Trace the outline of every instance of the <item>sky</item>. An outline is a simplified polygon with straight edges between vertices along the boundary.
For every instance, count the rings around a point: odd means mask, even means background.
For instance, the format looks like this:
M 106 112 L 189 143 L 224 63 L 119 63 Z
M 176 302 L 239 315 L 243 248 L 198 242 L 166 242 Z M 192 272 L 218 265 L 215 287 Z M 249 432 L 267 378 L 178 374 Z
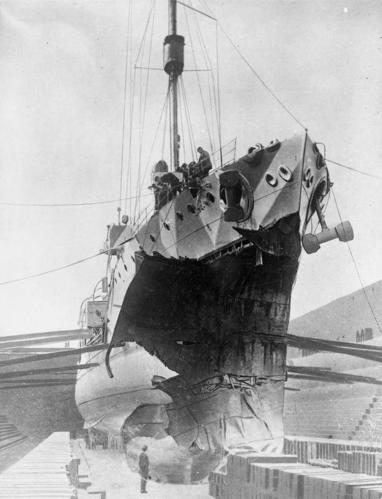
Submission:
M 130 59 L 135 59 L 152 0 L 133 0 L 132 30 L 128 30 L 129 0 L 13 0 L 0 3 L 0 203 L 80 203 L 119 198 L 122 144 L 128 142 L 128 127 L 131 108 L 127 101 L 125 129 L 123 134 L 126 42 Z M 382 178 L 382 140 L 382 3 L 378 1 L 302 0 L 207 0 L 208 7 L 216 14 L 222 27 L 251 65 L 278 97 L 308 130 L 312 140 L 325 143 L 328 158 Z M 38 278 L 7 284 L 1 283 L 62 266 L 97 253 L 103 244 L 107 225 L 116 221 L 115 204 L 66 207 L 25 207 L 0 204 L 0 335 L 42 331 L 77 327 L 79 307 L 105 272 L 106 256 L 100 256 L 73 267 Z M 222 32 L 218 29 L 222 143 L 237 138 L 237 152 L 239 156 L 257 142 L 267 143 L 274 138 L 284 139 L 304 130 L 274 99 L 244 63 Z M 352 222 L 356 238 L 349 244 L 364 285 L 382 279 L 382 181 L 328 164 L 342 218 Z M 297 316 L 359 288 L 360 281 L 347 246 L 338 242 L 330 242 L 314 255 L 303 254 L 292 298 L 292 316 Z M 151 145 L 167 86 L 166 74 L 152 71 L 150 77 L 141 148 L 134 142 L 131 159 L 124 148 L 123 175 L 123 193 L 128 179 L 126 163 L 136 163 L 140 154 L 144 165 L 152 165 L 161 153 L 158 142 L 150 156 Z M 162 42 L 167 30 L 167 0 L 156 0 L 152 56 L 145 55 L 140 62 L 157 68 L 162 64 Z M 202 116 L 200 105 L 195 73 L 184 73 L 196 144 L 209 147 L 207 127 L 199 122 Z M 186 36 L 186 68 L 195 68 L 187 26 L 197 15 L 179 6 L 179 32 Z M 207 42 L 215 43 L 215 22 L 199 15 L 200 26 Z M 332 198 L 327 211 L 327 222 L 331 227 L 340 221 Z M 134 193 L 137 172 L 132 165 L 132 179 L 126 192 Z M 137 77 L 136 89 L 143 91 L 146 72 Z M 200 10 L 207 10 L 203 0 L 194 0 L 193 5 Z M 133 140 L 137 137 L 140 122 L 134 121 Z M 212 64 L 216 67 L 215 46 L 211 50 Z M 131 76 L 128 72 L 127 88 L 129 93 Z

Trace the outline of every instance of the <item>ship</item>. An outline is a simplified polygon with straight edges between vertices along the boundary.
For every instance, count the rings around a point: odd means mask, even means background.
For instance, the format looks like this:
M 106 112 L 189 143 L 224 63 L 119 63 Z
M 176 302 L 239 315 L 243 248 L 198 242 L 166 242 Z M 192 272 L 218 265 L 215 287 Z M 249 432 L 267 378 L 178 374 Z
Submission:
M 85 301 L 82 308 L 91 334 L 85 345 L 96 349 L 82 354 L 81 364 L 93 366 L 78 372 L 75 391 L 76 403 L 87 428 L 122 437 L 127 457 L 134 455 L 143 443 L 150 447 L 152 477 L 162 481 L 194 482 L 203 479 L 224 457 L 229 450 L 245 447 L 260 451 L 281 452 L 283 443 L 283 412 L 287 340 L 291 296 L 303 247 L 308 254 L 317 251 L 323 243 L 336 238 L 344 242 L 353 239 L 351 224 L 344 221 L 332 229 L 327 226 L 323 209 L 332 185 L 324 155 L 307 131 L 281 141 L 273 139 L 266 145 L 250 143 L 242 156 L 233 160 L 213 165 L 209 154 L 201 147 L 198 160 L 180 165 L 180 138 L 178 110 L 179 79 L 184 69 L 185 38 L 178 33 L 177 6 L 192 7 L 176 0 L 169 0 L 169 31 L 163 42 L 163 68 L 168 78 L 168 96 L 171 113 L 170 126 L 171 147 L 169 158 L 159 158 L 153 168 L 152 187 L 155 206 L 136 220 L 124 216 L 109 227 L 104 252 L 107 258 L 107 268 L 98 298 Z M 309 233 L 312 217 L 318 220 L 319 232 Z

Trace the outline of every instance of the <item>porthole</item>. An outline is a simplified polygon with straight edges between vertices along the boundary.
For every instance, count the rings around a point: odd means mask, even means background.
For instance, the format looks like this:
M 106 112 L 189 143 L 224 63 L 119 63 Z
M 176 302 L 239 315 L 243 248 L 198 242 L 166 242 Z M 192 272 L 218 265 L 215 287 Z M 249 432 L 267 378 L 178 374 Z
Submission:
M 284 165 L 280 165 L 278 169 L 279 173 L 279 175 L 284 181 L 289 182 L 292 180 L 293 175 L 291 171 L 288 167 Z
M 271 173 L 267 173 L 265 177 L 266 182 L 271 186 L 273 187 L 277 186 L 278 182 L 277 178 L 272 175 Z

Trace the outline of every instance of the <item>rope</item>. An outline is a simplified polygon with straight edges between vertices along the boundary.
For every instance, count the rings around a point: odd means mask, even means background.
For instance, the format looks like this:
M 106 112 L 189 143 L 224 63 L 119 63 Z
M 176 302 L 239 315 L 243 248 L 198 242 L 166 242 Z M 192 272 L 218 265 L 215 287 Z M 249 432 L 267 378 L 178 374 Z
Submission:
M 141 193 L 143 188 L 144 183 L 146 178 L 148 169 L 150 162 L 151 157 L 157 138 L 159 131 L 159 130 L 162 120 L 164 114 L 167 121 L 167 108 L 169 100 L 170 89 L 170 85 L 169 83 L 168 88 L 159 118 L 157 126 L 151 146 L 150 152 L 148 156 L 147 162 L 144 170 L 142 179 L 141 183 L 139 187 L 139 193 Z
M 195 160 L 195 152 L 196 148 L 194 135 L 193 133 L 191 117 L 190 116 L 188 104 L 185 89 L 184 82 L 182 76 L 179 77 L 179 78 L 181 85 L 182 95 L 183 99 L 186 118 L 188 127 L 190 142 L 191 143 L 192 155 L 193 160 Z
M 220 85 L 219 54 L 219 50 L 218 29 L 218 25 L 219 24 L 215 23 L 215 27 L 216 61 L 216 66 L 217 100 L 218 127 L 219 149 L 220 153 L 220 166 L 223 166 L 222 145 L 221 119 L 221 104 L 220 89 Z
M 146 21 L 146 23 L 136 58 L 133 71 L 131 63 L 130 68 L 130 109 L 129 132 L 129 145 L 128 166 L 128 170 L 126 190 L 130 189 L 131 194 L 132 184 L 131 160 L 132 158 L 132 144 L 133 126 L 135 106 L 135 98 L 136 76 L 136 72 L 135 65 L 136 67 L 141 56 L 143 48 L 153 9 L 154 0 L 152 0 L 152 3 L 150 11 Z M 132 212 L 132 203 L 129 203 L 129 207 L 130 215 Z M 142 85 L 140 85 L 140 90 L 142 89 Z
M 133 46 L 132 37 L 132 0 L 130 0 L 129 4 L 130 12 L 128 29 L 128 33 L 130 33 L 130 69 L 129 73 L 130 87 L 129 99 L 130 105 L 129 128 L 128 160 L 127 166 L 127 170 L 125 190 L 126 196 L 128 195 L 128 190 L 131 189 L 131 184 L 132 170 L 131 166 L 132 144 L 133 123 L 134 107 L 134 102 L 135 80 L 136 73 L 135 70 L 133 72 L 132 55 L 132 44 Z M 129 207 L 129 212 L 131 215 L 132 209 L 132 203 L 130 200 Z M 126 212 L 127 207 L 127 203 L 125 201 L 124 207 Z M 130 193 L 131 196 L 131 190 Z
M 100 252 L 65 265 L 41 272 L 14 279 L 9 280 L 0 282 L 0 286 L 10 284 L 27 280 L 57 272 L 73 266 L 77 265 L 95 258 L 103 254 L 107 253 L 107 251 L 100 251 Z
M 302 124 L 302 123 L 290 110 L 281 100 L 271 88 L 267 84 L 261 77 L 259 74 L 246 58 L 240 51 L 228 34 L 224 29 L 221 24 L 217 19 L 216 22 L 227 39 L 239 56 L 243 61 L 258 80 L 271 95 L 293 120 L 298 124 L 305 130 L 308 128 Z M 212 12 L 209 8 L 205 0 L 203 2 L 208 10 Z
M 215 82 L 214 73 L 212 69 L 212 64 L 211 59 L 209 56 L 208 50 L 206 46 L 198 20 L 197 16 L 195 16 L 195 24 L 197 29 L 202 50 L 202 54 L 204 58 L 205 65 L 212 70 L 210 72 L 208 75 L 209 84 L 208 86 L 209 98 L 210 102 L 211 116 L 215 115 L 216 121 L 216 127 L 218 130 L 220 124 L 219 119 L 218 107 L 217 100 L 217 94 Z M 212 119 L 212 124 L 215 125 L 214 121 Z M 212 96 L 211 93 L 211 88 L 212 90 Z M 218 131 L 217 135 L 220 133 Z
M 372 305 L 366 292 L 364 284 L 360 274 L 358 266 L 355 258 L 350 246 L 346 240 L 346 244 L 354 266 L 359 281 L 364 295 L 368 305 L 371 313 L 379 331 L 382 335 L 382 330 L 374 310 Z M 333 197 L 336 206 L 337 212 L 342 224 L 343 220 L 339 208 L 338 204 L 333 188 L 331 190 L 333 193 Z
M 181 148 L 183 160 L 181 163 L 186 163 L 186 156 L 187 158 L 186 149 L 186 143 L 184 139 L 185 137 L 184 126 L 182 108 L 180 105 L 179 113 L 180 131 L 181 139 L 181 143 L 182 147 Z M 162 158 L 163 156 L 163 148 L 162 149 Z M 164 138 L 163 140 L 163 145 L 164 147 Z M 179 92 L 179 97 L 180 95 L 180 90 Z
M 164 158 L 165 143 L 167 128 L 167 121 L 169 113 L 169 95 L 170 83 L 168 86 L 168 90 L 164 106 L 164 118 L 163 133 L 162 137 L 161 154 L 161 158 Z
M 24 203 L 4 202 L 0 202 L 0 206 L 24 207 L 66 207 L 87 206 L 100 205 L 116 203 L 121 201 L 121 199 L 117 199 L 107 200 L 90 202 L 68 203 Z M 139 196 L 133 196 L 131 197 L 122 198 L 122 201 L 133 199 Z
M 128 19 L 128 23 L 127 21 L 128 26 L 126 38 L 125 55 L 124 81 L 124 88 L 123 109 L 122 126 L 121 149 L 120 174 L 119 197 L 119 205 L 121 205 L 122 197 L 123 172 L 124 161 L 125 139 L 125 133 L 126 111 L 126 106 L 127 84 L 128 62 L 129 34 L 130 12 L 129 8 Z
M 326 161 L 343 168 L 369 177 L 378 179 L 382 179 L 382 176 L 373 174 L 366 172 L 360 170 L 338 162 L 328 159 L 326 159 Z
M 146 76 L 144 98 L 141 111 L 142 117 L 140 135 L 139 158 L 138 162 L 139 168 L 138 167 L 137 187 L 139 193 L 141 192 L 142 154 L 144 130 L 146 117 L 147 103 L 147 98 L 149 85 L 150 71 L 146 70 Z M 148 55 L 148 62 L 147 64 L 150 68 L 153 37 L 155 17 L 156 9 L 155 11 L 156 4 L 155 0 L 153 0 L 150 15 L 152 14 L 151 30 L 149 46 Z M 136 213 L 140 211 L 140 196 L 137 196 L 135 203 L 134 212 L 134 218 Z
M 164 224 L 166 221 L 172 207 L 175 201 L 175 197 L 171 202 L 169 206 L 165 216 L 163 220 L 160 219 L 161 223 L 160 229 L 158 234 L 157 237 L 158 238 L 161 234 Z M 146 229 L 144 239 L 142 245 L 143 246 L 144 246 L 148 233 L 149 222 L 148 224 L 147 222 Z M 150 250 L 151 252 L 154 246 L 155 242 L 155 241 L 153 241 L 151 246 Z M 174 244 L 169 247 L 171 247 L 175 244 L 176 244 L 177 241 L 174 241 Z
M 205 102 L 203 96 L 203 94 L 200 79 L 200 75 L 196 72 L 196 77 L 202 105 L 203 112 L 206 125 L 210 144 L 210 150 L 213 150 L 214 146 L 213 145 L 211 132 L 208 120 Z M 196 67 L 197 65 L 193 39 L 189 21 L 188 15 L 186 10 L 185 14 L 188 31 L 191 45 L 193 60 Z
M 179 106 L 180 113 L 181 117 L 184 112 L 185 128 L 187 128 L 188 136 L 190 151 L 190 156 L 194 161 L 194 152 L 191 135 L 190 129 L 190 125 L 188 119 L 188 117 L 184 103 L 183 90 L 182 82 L 180 80 L 179 90 L 179 94 L 181 102 L 184 105 Z M 183 140 L 184 147 L 185 151 L 185 156 L 187 156 L 186 153 L 186 140 Z M 186 137 L 186 135 L 184 132 L 184 137 Z

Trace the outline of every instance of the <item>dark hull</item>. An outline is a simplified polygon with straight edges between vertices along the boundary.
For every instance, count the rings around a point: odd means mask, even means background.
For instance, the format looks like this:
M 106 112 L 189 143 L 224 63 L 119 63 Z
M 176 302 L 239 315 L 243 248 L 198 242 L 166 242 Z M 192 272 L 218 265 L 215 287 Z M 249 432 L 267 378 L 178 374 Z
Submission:
M 174 402 L 163 407 L 165 414 L 162 419 L 163 431 L 173 437 L 180 446 L 201 455 L 210 454 L 212 465 L 214 455 L 225 449 L 243 445 L 277 446 L 283 435 L 282 421 L 286 347 L 283 338 L 288 328 L 291 290 L 298 267 L 298 260 L 288 257 L 262 254 L 262 264 L 259 265 L 259 249 L 254 245 L 237 254 L 225 256 L 212 263 L 206 263 L 189 260 L 174 260 L 141 254 L 136 255 L 138 270 L 125 297 L 113 339 L 114 344 L 134 340 L 179 375 L 167 380 L 154 380 L 158 389 L 169 394 Z M 208 472 L 205 464 L 196 467 L 191 479 L 201 478 L 201 468 Z M 129 419 L 125 425 L 128 433 Z

